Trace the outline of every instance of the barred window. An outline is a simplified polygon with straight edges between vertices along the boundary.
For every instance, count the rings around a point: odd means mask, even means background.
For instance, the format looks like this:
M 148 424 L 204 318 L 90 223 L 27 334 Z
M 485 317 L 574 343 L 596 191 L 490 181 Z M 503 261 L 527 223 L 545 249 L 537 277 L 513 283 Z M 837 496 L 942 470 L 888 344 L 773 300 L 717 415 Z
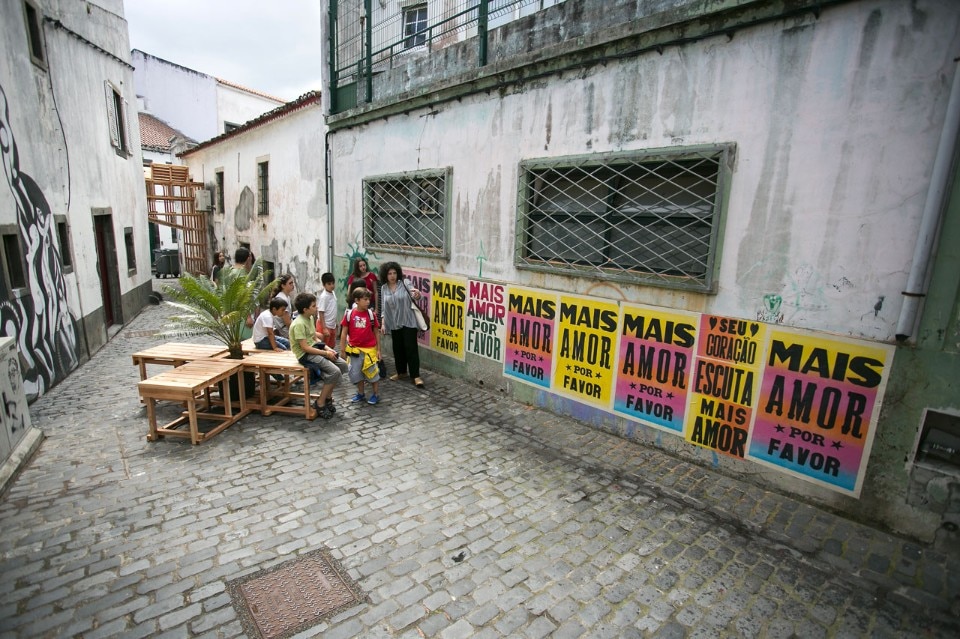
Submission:
M 705 291 L 712 290 L 723 202 L 734 150 L 733 144 L 525 161 L 520 164 L 517 249 L 515 262 L 519 268 L 566 273 L 620 281 Z
M 258 211 L 258 215 L 264 216 L 269 214 L 269 165 L 268 161 L 263 161 L 257 163 Z
M 448 257 L 447 236 L 448 189 L 450 169 L 441 169 L 367 178 L 364 182 L 364 239 L 367 246 L 383 248 L 402 253 L 425 254 Z

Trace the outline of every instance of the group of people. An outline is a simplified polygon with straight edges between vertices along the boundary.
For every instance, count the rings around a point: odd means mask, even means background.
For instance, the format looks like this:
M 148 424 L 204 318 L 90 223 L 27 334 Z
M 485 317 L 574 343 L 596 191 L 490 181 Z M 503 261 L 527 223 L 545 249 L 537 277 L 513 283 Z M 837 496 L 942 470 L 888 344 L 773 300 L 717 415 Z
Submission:
M 303 291 L 290 300 L 296 285 L 292 274 L 281 275 L 267 306 L 250 324 L 254 344 L 259 349 L 280 351 L 291 350 L 302 365 L 310 371 L 310 384 L 322 384 L 322 390 L 314 406 L 321 418 L 330 420 L 337 411 L 331 395 L 345 373 L 356 387 L 352 403 L 365 402 L 375 406 L 380 400 L 381 336 L 390 333 L 396 370 L 388 379 L 395 381 L 409 377 L 417 388 L 424 388 L 420 367 L 417 319 L 412 306 L 422 295 L 404 275 L 398 262 L 386 262 L 381 267 L 379 277 L 369 269 L 368 261 L 362 257 L 354 260 L 348 282 L 347 311 L 338 319 L 335 275 L 325 272 L 321 278 L 323 289 L 318 296 Z M 254 256 L 247 248 L 240 248 L 235 254 L 235 267 L 249 266 Z M 225 264 L 222 252 L 217 255 L 212 276 L 215 280 Z M 369 382 L 371 394 L 365 392 Z M 335 348 L 339 334 L 339 349 Z

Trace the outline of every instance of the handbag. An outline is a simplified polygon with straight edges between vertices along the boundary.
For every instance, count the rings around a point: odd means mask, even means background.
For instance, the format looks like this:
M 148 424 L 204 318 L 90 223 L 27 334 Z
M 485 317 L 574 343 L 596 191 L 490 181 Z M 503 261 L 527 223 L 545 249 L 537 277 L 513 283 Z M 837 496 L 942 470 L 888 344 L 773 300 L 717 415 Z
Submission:
M 416 322 L 419 330 L 425 332 L 429 330 L 430 324 L 428 317 L 424 315 L 421 310 L 414 301 L 410 292 L 405 283 L 401 281 L 401 283 L 407 292 L 411 300 L 411 309 L 413 310 Z

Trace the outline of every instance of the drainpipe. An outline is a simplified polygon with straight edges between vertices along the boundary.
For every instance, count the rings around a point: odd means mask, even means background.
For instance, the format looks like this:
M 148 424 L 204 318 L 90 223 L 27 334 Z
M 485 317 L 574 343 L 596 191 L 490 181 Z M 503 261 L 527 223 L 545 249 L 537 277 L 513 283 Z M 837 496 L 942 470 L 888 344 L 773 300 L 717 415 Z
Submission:
M 325 172 L 325 190 L 327 209 L 327 236 L 328 240 L 327 253 L 327 272 L 334 273 L 334 216 L 333 195 L 332 164 L 330 160 L 331 154 L 329 142 L 330 131 L 328 129 L 325 134 L 324 156 Z
M 915 329 L 921 301 L 926 295 L 927 278 L 932 258 L 932 253 L 945 203 L 946 189 L 960 126 L 960 67 L 957 63 L 960 58 L 954 59 L 955 71 L 944 125 L 942 130 L 932 171 L 919 232 L 906 288 L 903 293 L 904 299 L 897 326 L 896 338 L 897 342 L 907 342 Z

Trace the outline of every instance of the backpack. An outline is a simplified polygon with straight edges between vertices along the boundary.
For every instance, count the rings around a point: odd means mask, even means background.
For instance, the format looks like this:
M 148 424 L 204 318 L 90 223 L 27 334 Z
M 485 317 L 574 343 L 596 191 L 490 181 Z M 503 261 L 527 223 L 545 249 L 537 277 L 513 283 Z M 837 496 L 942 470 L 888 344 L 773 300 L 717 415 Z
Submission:
M 382 358 L 378 360 L 379 374 L 381 379 L 386 379 L 388 370 L 385 362 Z M 368 316 L 375 329 L 375 315 L 372 309 L 368 308 Z M 346 310 L 345 317 L 348 323 L 352 320 L 352 312 L 355 309 L 351 308 Z

